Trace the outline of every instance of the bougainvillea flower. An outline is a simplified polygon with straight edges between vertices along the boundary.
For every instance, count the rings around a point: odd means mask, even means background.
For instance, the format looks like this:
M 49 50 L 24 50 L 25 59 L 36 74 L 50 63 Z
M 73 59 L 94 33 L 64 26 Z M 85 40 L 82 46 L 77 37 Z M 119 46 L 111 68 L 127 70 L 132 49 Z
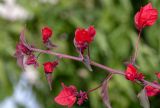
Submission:
M 68 106 L 68 108 L 71 108 L 74 104 L 75 103 L 77 98 L 76 97 L 77 90 L 75 86 L 72 85 L 68 87 L 63 84 L 65 83 L 62 83 L 63 90 L 62 88 L 61 92 L 57 95 L 59 96 L 55 97 L 55 99 L 54 99 L 56 103 L 57 103 L 63 106 Z
M 87 48 L 88 44 L 92 42 L 96 33 L 96 31 L 94 27 L 92 26 L 88 27 L 87 29 L 83 28 L 77 28 L 75 32 L 74 43 L 77 48 L 83 50 Z
M 137 70 L 132 64 L 128 64 L 127 67 L 126 72 L 125 70 L 125 75 L 126 79 L 133 81 L 136 79 L 137 75 Z
M 141 7 L 140 11 L 137 12 L 134 18 L 135 25 L 138 30 L 140 31 L 141 30 L 146 26 L 151 26 L 155 23 L 158 18 L 158 10 L 154 8 L 153 8 L 151 3 L 149 3 L 143 7 Z
M 146 89 L 147 96 L 155 96 L 159 94 L 160 92 L 160 90 L 149 85 L 145 86 L 145 91 Z M 157 84 L 159 83 L 155 82 L 153 83 Z
M 37 57 L 36 59 L 35 55 L 31 54 L 33 55 L 29 55 L 26 61 L 26 64 L 29 65 L 34 65 L 34 67 L 38 67 Z
M 82 105 L 84 102 L 85 101 L 88 99 L 88 94 L 86 92 L 80 91 L 77 95 L 78 99 L 77 103 L 78 105 Z
M 56 61 L 52 62 L 46 62 L 43 64 L 44 68 L 44 72 L 47 73 L 52 73 L 54 69 L 58 64 L 58 62 Z
M 47 43 L 48 42 L 50 37 L 51 37 L 53 32 L 52 33 L 52 29 L 48 27 L 44 27 L 42 30 L 42 35 L 43 43 Z
M 44 68 L 44 70 L 46 77 L 47 80 L 50 88 L 51 91 L 52 89 L 52 85 L 51 87 L 52 79 L 52 73 L 57 65 L 58 65 L 58 61 L 53 61 L 55 62 L 46 62 L 43 64 Z
M 125 72 L 125 75 L 126 79 L 133 81 L 135 81 L 135 79 L 140 80 L 144 79 L 144 75 L 142 73 L 138 73 L 137 69 L 136 68 L 136 67 L 131 64 L 129 64 L 128 63 L 127 68 Z

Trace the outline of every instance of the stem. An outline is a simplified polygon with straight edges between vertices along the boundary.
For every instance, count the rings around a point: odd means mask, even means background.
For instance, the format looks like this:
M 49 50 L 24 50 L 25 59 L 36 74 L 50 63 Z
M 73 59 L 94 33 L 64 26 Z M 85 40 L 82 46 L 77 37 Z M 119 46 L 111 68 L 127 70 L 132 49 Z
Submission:
M 123 71 L 113 69 L 109 67 L 103 65 L 95 62 L 93 61 L 91 61 L 91 65 L 95 66 L 108 71 L 113 74 L 116 74 L 125 75 Z
M 88 90 L 87 93 L 88 94 L 98 89 L 103 85 L 101 83 L 98 87 Z
M 29 49 L 33 51 L 42 53 L 49 54 L 57 56 L 61 58 L 64 58 L 73 60 L 81 62 L 84 60 L 82 58 L 68 55 L 59 53 L 53 52 L 49 50 L 43 50 L 35 48 L 30 47 Z M 117 74 L 125 76 L 123 75 L 125 75 L 124 72 L 119 70 L 113 69 L 104 65 L 97 63 L 93 61 L 89 61 L 91 62 L 91 65 L 98 67 L 109 72 L 113 74 Z M 143 83 L 146 85 L 150 85 L 155 88 L 160 89 L 160 85 L 155 84 L 151 82 L 144 80 L 142 80 L 142 84 Z M 101 87 L 102 85 L 102 84 L 92 90 L 90 91 L 93 91 Z
M 160 85 L 154 83 L 144 80 L 143 79 L 143 83 L 146 85 L 149 85 L 155 88 L 160 89 Z
M 101 87 L 102 87 L 104 81 L 107 81 L 105 80 L 109 81 L 112 76 L 111 72 L 102 82 L 98 87 L 88 90 L 87 93 L 93 92 L 94 91 L 100 88 Z
M 38 59 L 41 54 L 42 53 L 38 53 L 37 58 Z
M 87 52 L 89 57 L 90 60 L 90 49 L 88 44 Z
M 83 61 L 83 58 L 72 56 L 64 54 L 53 52 L 49 50 L 43 50 L 35 48 L 30 48 L 30 50 L 37 52 L 39 52 L 53 55 L 58 56 L 61 58 L 64 58 L 73 60 L 81 62 Z M 103 65 L 95 62 L 93 61 L 91 61 L 91 65 L 98 67 L 107 71 L 113 74 L 119 74 L 124 75 L 123 71 L 116 70 Z
M 49 50 L 43 50 L 35 48 L 30 48 L 30 50 L 37 52 L 49 54 L 57 56 L 60 58 L 65 58 L 74 60 L 78 61 L 82 61 L 82 58 L 77 57 L 64 54 L 53 52 Z
M 138 48 L 141 35 L 141 29 L 138 34 L 138 37 L 136 42 L 135 51 L 133 58 L 131 62 L 132 64 L 136 64 L 135 63 L 138 53 Z

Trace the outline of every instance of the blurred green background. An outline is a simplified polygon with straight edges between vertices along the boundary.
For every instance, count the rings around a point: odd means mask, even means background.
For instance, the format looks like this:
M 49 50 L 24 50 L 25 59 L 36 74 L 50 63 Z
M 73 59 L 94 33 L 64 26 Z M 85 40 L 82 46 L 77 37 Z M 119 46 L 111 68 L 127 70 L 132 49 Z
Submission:
M 134 25 L 134 15 L 139 9 L 141 5 L 145 5 L 148 1 L 144 0 L 0 0 L 0 107 L 3 108 L 63 108 L 55 103 L 53 99 L 59 92 L 61 89 L 60 83 L 63 82 L 67 85 L 75 85 L 80 90 L 86 91 L 99 85 L 106 76 L 106 72 L 93 66 L 94 72 L 89 72 L 82 63 L 70 60 L 63 59 L 53 74 L 54 79 L 52 85 L 54 90 L 50 91 L 43 71 L 42 62 L 54 60 L 55 57 L 48 55 L 40 55 L 39 59 L 40 67 L 35 71 L 33 67 L 29 67 L 28 71 L 23 72 L 18 66 L 14 57 L 15 47 L 19 40 L 19 35 L 22 29 L 26 26 L 26 37 L 29 43 L 33 44 L 36 47 L 44 49 L 41 38 L 41 33 L 40 31 L 43 26 L 48 26 L 53 29 L 54 33 L 52 40 L 59 47 L 54 51 L 77 56 L 73 43 L 74 32 L 77 27 L 84 27 L 86 28 L 90 25 L 94 25 L 97 31 L 95 39 L 91 46 L 91 58 L 93 60 L 116 69 L 125 70 L 124 62 L 129 60 L 134 50 L 134 46 L 137 36 L 138 35 Z M 146 27 L 142 33 L 142 35 L 137 63 L 140 67 L 140 72 L 144 73 L 149 81 L 157 80 L 153 73 L 160 70 L 159 66 L 160 58 L 160 23 L 159 19 L 153 27 Z M 113 108 L 141 108 L 137 96 L 138 92 L 142 89 L 139 85 L 127 81 L 124 77 L 116 75 L 111 80 L 109 86 L 110 86 L 109 90 L 110 100 Z M 89 95 L 89 100 L 85 102 L 82 106 L 74 105 L 74 108 L 105 108 L 100 95 L 100 90 L 97 90 Z M 151 108 L 160 108 L 159 101 L 160 103 L 160 96 L 150 97 Z M 160 5 L 160 0 L 152 0 L 153 6 L 159 9 Z

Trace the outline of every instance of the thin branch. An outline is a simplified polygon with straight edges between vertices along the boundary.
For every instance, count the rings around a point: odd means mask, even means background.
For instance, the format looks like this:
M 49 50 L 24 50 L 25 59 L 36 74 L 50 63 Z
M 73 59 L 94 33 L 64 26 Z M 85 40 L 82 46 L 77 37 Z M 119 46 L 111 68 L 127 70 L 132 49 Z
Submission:
M 82 62 L 84 60 L 82 58 L 68 55 L 59 53 L 53 52 L 49 50 L 43 50 L 35 48 L 30 48 L 30 50 L 37 52 L 46 53 L 44 54 L 49 54 L 57 56 L 61 58 L 72 59 L 73 60 Z M 95 62 L 93 61 L 91 61 L 91 65 L 98 67 L 107 71 L 113 74 L 117 74 L 124 75 L 123 71 L 116 70 L 103 65 Z
M 145 85 L 149 85 L 155 88 L 160 89 L 160 85 L 156 84 L 155 83 L 144 80 L 142 80 Z
M 101 83 L 98 87 L 88 90 L 87 93 L 90 93 L 100 88 L 101 86 L 102 88 L 102 84 Z
M 102 82 L 100 85 L 95 88 L 88 90 L 87 94 L 88 93 L 92 92 L 100 88 L 101 87 L 102 87 L 104 81 L 107 80 L 108 82 L 108 78 L 109 80 L 112 76 L 112 73 L 110 73 Z
M 68 55 L 59 53 L 53 52 L 49 50 L 43 50 L 35 48 L 30 47 L 29 49 L 33 51 L 42 53 L 54 55 L 59 57 L 60 58 L 64 58 L 73 60 L 81 62 L 84 60 L 82 58 Z M 125 76 L 123 75 L 125 75 L 124 72 L 119 70 L 113 69 L 104 65 L 97 63 L 93 61 L 89 61 L 91 62 L 91 65 L 98 67 L 107 71 L 113 74 L 117 74 Z M 142 83 L 145 85 L 150 85 L 155 88 L 160 89 L 160 85 L 155 84 L 151 82 L 144 80 L 142 80 Z

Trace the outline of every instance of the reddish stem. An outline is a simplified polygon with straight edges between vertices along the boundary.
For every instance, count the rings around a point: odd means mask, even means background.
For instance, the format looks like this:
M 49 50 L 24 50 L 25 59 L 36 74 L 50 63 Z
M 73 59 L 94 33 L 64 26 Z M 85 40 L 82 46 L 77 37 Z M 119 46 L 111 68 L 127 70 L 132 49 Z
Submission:
M 43 50 L 35 48 L 31 48 L 31 46 L 29 49 L 36 52 L 41 52 L 42 53 L 49 54 L 57 56 L 61 58 L 64 58 L 73 60 L 81 62 L 83 61 L 83 58 L 72 56 L 64 54 L 53 52 L 49 50 Z M 89 61 L 91 62 L 91 65 L 98 67 L 107 71 L 113 74 L 117 74 L 125 76 L 123 75 L 125 75 L 124 72 L 119 70 L 113 69 L 104 65 L 97 63 L 93 61 Z M 141 82 L 144 83 L 146 85 L 151 85 L 152 87 L 156 87 L 154 88 L 160 89 L 160 85 L 155 84 L 151 82 L 144 80 Z M 101 85 L 96 88 L 94 89 L 97 89 L 101 87 Z
M 103 85 L 101 83 L 98 87 L 88 90 L 87 93 L 88 94 L 98 89 Z
M 105 80 L 109 81 L 112 76 L 112 74 L 109 74 L 98 87 L 88 90 L 87 93 L 89 93 L 94 91 L 100 88 L 101 87 L 102 87 L 104 81 L 107 81 Z
M 84 60 L 82 58 L 68 55 L 59 53 L 53 52 L 49 50 L 43 50 L 35 48 L 30 48 L 30 50 L 37 52 L 41 52 L 42 53 L 54 55 L 59 57 L 62 58 L 72 59 L 73 60 L 82 62 Z M 123 71 L 115 70 L 106 66 L 103 65 L 95 62 L 93 61 L 91 61 L 91 65 L 98 67 L 107 71 L 114 74 L 119 74 L 124 75 Z

